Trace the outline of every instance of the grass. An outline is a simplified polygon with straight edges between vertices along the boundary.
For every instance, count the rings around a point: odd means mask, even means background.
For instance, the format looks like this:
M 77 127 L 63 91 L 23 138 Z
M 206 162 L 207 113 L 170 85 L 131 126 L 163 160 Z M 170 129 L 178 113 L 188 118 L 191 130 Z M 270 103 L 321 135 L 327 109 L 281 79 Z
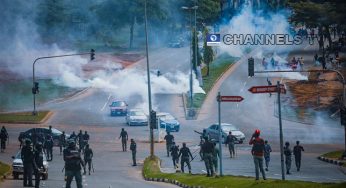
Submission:
M 322 157 L 333 159 L 335 159 L 340 160 L 340 159 L 344 151 L 345 150 L 337 150 L 339 151 L 335 151 L 323 154 Z M 343 167 L 346 167 L 346 160 L 341 160 L 342 161 L 344 162 Z
M 22 79 L 20 80 L 9 80 L 0 84 L 0 100 L 0 111 L 6 112 L 7 111 L 12 111 L 21 110 L 27 108 L 33 108 L 33 96 L 31 88 L 32 88 L 32 80 L 28 79 Z M 70 95 L 82 89 L 71 88 L 63 86 L 57 84 L 51 79 L 38 79 L 40 89 L 40 93 L 36 95 L 36 104 L 39 105 L 46 102 L 57 98 L 61 98 L 67 95 Z
M 210 67 L 209 76 L 204 76 L 203 79 L 203 89 L 206 93 L 207 94 L 202 94 L 200 93 L 194 94 L 194 98 L 193 105 L 194 108 L 200 108 L 202 105 L 209 91 L 210 91 L 217 80 L 237 59 L 226 54 L 222 54 L 210 64 Z M 207 66 L 202 69 L 202 75 L 206 75 L 207 70 Z M 187 102 L 187 106 L 190 106 L 190 101 L 188 97 Z
M 193 175 L 181 173 L 162 173 L 159 168 L 158 163 L 159 159 L 156 157 L 152 160 L 148 157 L 144 162 L 143 170 L 142 172 L 144 177 L 149 178 L 163 178 L 172 180 L 176 180 L 179 182 L 189 186 L 197 186 L 219 188 L 234 187 L 232 188 L 242 187 L 275 188 L 329 188 L 341 188 L 346 187 L 346 183 L 319 183 L 299 181 L 289 180 L 284 181 L 280 180 L 275 180 L 271 179 L 267 180 L 255 181 L 254 178 L 235 176 L 211 177 L 205 177 L 205 175 Z
M 38 115 L 34 116 L 33 117 L 32 112 L 24 112 L 6 113 L 0 114 L 0 122 L 3 123 L 39 123 L 48 115 L 49 111 L 40 111 L 39 110 Z
M 3 176 L 4 178 L 4 174 L 5 176 L 11 169 L 10 165 L 8 165 L 0 161 L 0 177 L 1 181 Z

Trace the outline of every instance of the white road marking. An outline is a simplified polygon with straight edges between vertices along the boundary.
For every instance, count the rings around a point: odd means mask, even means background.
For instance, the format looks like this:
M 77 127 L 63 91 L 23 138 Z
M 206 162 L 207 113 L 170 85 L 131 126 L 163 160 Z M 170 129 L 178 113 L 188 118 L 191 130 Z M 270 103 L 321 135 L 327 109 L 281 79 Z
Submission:
M 247 83 L 247 82 L 246 80 L 243 84 L 243 86 L 240 91 L 241 92 L 243 92 L 245 87 Z
M 107 99 L 107 100 L 103 106 L 100 110 L 101 111 L 103 111 L 107 105 L 111 97 L 111 95 L 110 93 Z

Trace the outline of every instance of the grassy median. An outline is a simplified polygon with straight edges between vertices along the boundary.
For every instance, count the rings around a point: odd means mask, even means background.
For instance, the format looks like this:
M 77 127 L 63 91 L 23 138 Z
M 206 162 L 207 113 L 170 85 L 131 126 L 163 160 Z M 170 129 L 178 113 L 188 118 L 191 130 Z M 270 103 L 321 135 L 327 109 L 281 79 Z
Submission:
M 322 157 L 328 158 L 330 159 L 339 160 L 343 162 L 344 162 L 343 166 L 346 167 L 346 160 L 343 160 L 339 159 L 343 156 L 341 155 L 345 152 L 342 150 L 337 150 L 339 151 L 334 151 L 327 153 L 323 154 Z
M 8 165 L 4 163 L 0 162 L 0 180 L 2 180 L 5 175 L 11 170 L 11 167 Z
M 299 181 L 288 180 L 284 181 L 280 180 L 275 180 L 271 179 L 267 180 L 255 181 L 254 178 L 246 177 L 234 176 L 212 177 L 207 177 L 204 175 L 193 175 L 181 173 L 162 173 L 159 168 L 158 162 L 159 158 L 155 157 L 154 159 L 147 158 L 144 162 L 143 171 L 143 176 L 147 178 L 163 178 L 172 180 L 176 180 L 179 182 L 189 186 L 198 186 L 214 188 L 224 188 L 228 187 L 239 188 L 247 187 L 270 188 L 331 188 L 342 188 L 346 187 L 346 183 L 318 183 Z
M 203 77 L 203 85 L 202 89 L 204 90 L 206 94 L 202 94 L 200 93 L 194 94 L 194 98 L 193 105 L 194 108 L 200 108 L 202 105 L 209 91 L 211 90 L 215 83 L 220 77 L 223 73 L 229 69 L 237 59 L 226 54 L 222 54 L 210 64 L 210 67 L 209 76 L 206 76 L 207 68 L 208 67 L 204 67 L 202 71 Z M 190 106 L 190 101 L 188 97 L 187 102 L 187 106 Z
M 0 122 L 3 123 L 33 123 L 33 124 L 37 123 L 41 123 L 41 122 L 45 117 L 49 115 L 49 111 L 40 111 L 39 110 L 38 115 L 34 116 L 33 117 L 32 112 L 22 112 L 8 113 L 4 113 L 0 114 Z

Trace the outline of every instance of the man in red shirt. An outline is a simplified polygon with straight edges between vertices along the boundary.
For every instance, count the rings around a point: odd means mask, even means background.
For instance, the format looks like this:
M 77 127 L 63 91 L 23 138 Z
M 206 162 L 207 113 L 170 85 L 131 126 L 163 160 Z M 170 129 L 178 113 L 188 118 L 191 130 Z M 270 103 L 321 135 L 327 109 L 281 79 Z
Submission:
M 263 139 L 259 137 L 260 133 L 261 132 L 257 129 L 253 135 L 252 136 L 249 142 L 250 145 L 253 145 L 251 152 L 253 156 L 255 166 L 256 180 L 259 180 L 259 169 L 261 172 L 264 180 L 266 180 L 265 172 L 263 168 L 263 164 L 264 146 L 264 141 Z

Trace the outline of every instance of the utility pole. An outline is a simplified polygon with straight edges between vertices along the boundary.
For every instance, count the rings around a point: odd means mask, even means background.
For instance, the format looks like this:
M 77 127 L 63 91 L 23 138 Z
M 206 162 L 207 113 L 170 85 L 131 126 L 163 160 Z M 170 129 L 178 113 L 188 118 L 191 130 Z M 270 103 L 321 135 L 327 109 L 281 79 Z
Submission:
M 147 70 L 148 88 L 148 97 L 149 109 L 149 113 L 153 112 L 152 111 L 151 93 L 151 89 L 150 72 L 149 60 L 148 49 L 148 39 L 147 22 L 147 0 L 145 0 L 145 10 L 144 8 L 145 12 L 145 28 L 146 46 L 146 58 Z M 154 141 L 153 128 L 150 123 L 152 121 L 150 115 L 149 118 L 148 125 L 150 129 L 150 158 L 153 159 L 154 157 Z

